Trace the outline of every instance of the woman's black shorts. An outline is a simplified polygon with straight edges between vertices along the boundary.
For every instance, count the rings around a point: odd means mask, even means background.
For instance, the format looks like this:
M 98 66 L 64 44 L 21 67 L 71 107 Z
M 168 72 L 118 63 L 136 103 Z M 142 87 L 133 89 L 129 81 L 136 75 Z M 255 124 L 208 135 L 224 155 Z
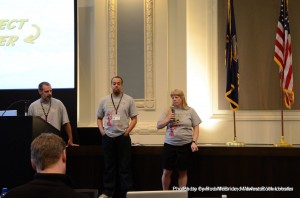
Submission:
M 192 155 L 191 147 L 191 143 L 186 144 L 181 146 L 175 146 L 165 143 L 164 144 L 163 152 L 163 156 L 162 163 L 163 169 L 172 170 L 188 170 L 189 166 L 190 167 Z

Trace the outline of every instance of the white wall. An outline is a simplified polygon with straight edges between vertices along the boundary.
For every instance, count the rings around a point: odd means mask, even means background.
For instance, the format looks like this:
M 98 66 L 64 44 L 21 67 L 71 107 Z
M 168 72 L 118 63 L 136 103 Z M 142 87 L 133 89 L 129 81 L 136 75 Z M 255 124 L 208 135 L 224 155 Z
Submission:
M 138 123 L 132 134 L 132 141 L 144 144 L 163 144 L 164 130 L 156 131 L 156 122 L 162 111 L 170 105 L 169 91 L 175 88 L 183 89 L 186 93 L 189 105 L 196 109 L 203 121 L 200 127 L 199 143 L 225 143 L 233 140 L 233 115 L 231 111 L 219 111 L 217 97 L 218 74 L 217 67 L 217 30 L 217 0 L 156 0 L 154 8 L 154 43 L 154 88 L 156 103 L 156 109 L 152 111 L 139 110 Z M 79 27 L 87 29 L 89 37 L 78 37 L 85 40 L 85 47 L 90 49 L 89 65 L 79 60 L 79 88 L 78 127 L 96 127 L 96 118 L 95 114 L 100 98 L 109 93 L 108 62 L 107 6 L 105 0 L 79 0 L 79 9 L 93 8 L 93 12 L 85 13 L 81 18 L 87 18 L 90 22 L 82 21 Z M 271 144 L 280 142 L 281 130 L 281 119 L 279 111 L 237 111 L 236 116 L 237 139 L 247 144 Z M 285 112 L 285 119 L 289 120 L 284 122 L 285 138 L 288 143 L 300 144 L 300 135 L 296 132 L 300 125 L 298 111 Z M 82 52 L 87 49 L 80 49 Z

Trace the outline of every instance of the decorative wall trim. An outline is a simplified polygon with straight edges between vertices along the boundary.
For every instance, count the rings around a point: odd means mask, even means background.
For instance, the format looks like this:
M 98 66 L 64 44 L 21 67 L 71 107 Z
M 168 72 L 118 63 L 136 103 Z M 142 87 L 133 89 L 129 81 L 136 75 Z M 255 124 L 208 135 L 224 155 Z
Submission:
M 145 23 L 144 21 L 145 27 L 145 56 L 145 86 L 146 84 L 145 91 L 146 89 L 144 104 L 144 109 L 153 110 L 155 109 L 155 105 L 154 92 L 153 87 L 154 89 L 154 82 L 153 75 L 154 77 L 153 64 L 153 12 L 154 14 L 153 7 L 153 0 L 146 0 L 145 5 Z
M 139 120 L 137 124 L 130 134 L 133 135 L 165 135 L 166 131 L 166 128 L 161 129 L 157 129 L 156 126 L 156 122 L 141 122 Z M 97 122 L 91 122 L 93 123 L 87 122 L 78 122 L 77 125 L 79 127 L 92 127 L 96 128 L 98 127 L 96 123 Z
M 145 6 L 144 11 L 144 52 L 145 60 L 144 65 L 145 71 L 144 76 L 145 84 L 145 88 L 144 99 L 135 99 L 136 103 L 138 109 L 149 110 L 155 110 L 156 104 L 154 94 L 154 78 L 153 55 L 153 12 L 154 14 L 153 5 L 154 4 L 153 0 L 145 0 L 144 3 Z M 108 44 L 108 68 L 109 74 L 110 79 L 117 74 L 117 8 L 116 10 L 117 4 L 117 0 L 108 0 Z
M 116 0 L 108 0 L 108 65 L 109 79 L 110 79 L 117 74 L 117 29 L 117 21 L 116 4 Z M 109 85 L 109 89 L 107 90 L 110 90 L 110 82 Z
M 133 135 L 165 135 L 166 131 L 166 129 L 165 128 L 161 129 L 157 129 L 156 126 L 156 122 L 138 122 L 134 129 L 133 130 L 130 134 Z
M 280 121 L 281 119 L 281 111 L 279 110 L 240 110 L 236 111 L 236 120 L 247 121 Z M 283 120 L 286 121 L 299 121 L 300 119 L 300 111 L 298 110 L 284 110 L 283 115 Z M 230 110 L 220 110 L 213 114 L 212 118 L 217 119 L 228 120 L 232 120 L 233 118 L 233 112 Z

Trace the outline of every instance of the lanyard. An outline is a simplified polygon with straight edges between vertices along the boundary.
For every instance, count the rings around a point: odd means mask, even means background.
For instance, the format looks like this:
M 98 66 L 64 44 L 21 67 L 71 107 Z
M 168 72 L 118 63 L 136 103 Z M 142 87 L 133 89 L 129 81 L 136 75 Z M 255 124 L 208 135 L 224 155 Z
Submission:
M 46 113 L 44 108 L 42 102 L 40 101 L 41 106 L 45 116 L 45 120 L 47 121 L 47 118 L 50 111 L 51 105 L 51 100 L 50 98 L 50 103 L 49 108 L 47 112 L 48 113 Z
M 123 92 L 121 96 L 121 97 L 117 106 L 116 108 L 115 104 L 115 102 L 114 104 L 112 93 L 111 95 L 111 99 L 116 112 L 116 116 L 117 115 L 117 111 L 121 102 L 123 96 Z

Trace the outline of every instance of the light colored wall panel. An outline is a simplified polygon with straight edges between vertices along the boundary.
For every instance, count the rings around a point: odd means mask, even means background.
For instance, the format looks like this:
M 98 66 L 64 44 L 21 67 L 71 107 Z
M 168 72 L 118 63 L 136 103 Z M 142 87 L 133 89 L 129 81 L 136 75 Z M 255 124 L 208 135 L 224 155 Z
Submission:
M 174 88 L 181 88 L 186 92 L 189 104 L 195 109 L 204 121 L 200 126 L 199 143 L 225 143 L 233 140 L 233 118 L 231 110 L 218 110 L 218 104 L 219 96 L 218 89 L 221 84 L 218 78 L 218 46 L 217 31 L 218 33 L 217 12 L 218 0 L 155 0 L 154 4 L 153 51 L 154 96 L 157 102 L 155 110 L 139 110 L 138 123 L 132 134 L 132 141 L 144 144 L 162 144 L 164 136 L 164 130 L 156 130 L 156 122 L 162 112 L 170 103 L 169 91 Z M 94 17 L 92 18 L 94 26 L 90 28 L 91 33 L 90 44 L 91 51 L 90 63 L 79 62 L 80 75 L 84 82 L 80 82 L 79 91 L 87 96 L 80 95 L 78 123 L 78 127 L 96 127 L 96 118 L 95 114 L 100 98 L 109 93 L 108 47 L 107 1 L 97 0 L 92 0 L 94 4 Z M 250 144 L 271 144 L 279 142 L 281 134 L 280 111 L 237 111 L 236 116 L 237 120 L 236 124 L 238 140 Z M 296 132 L 300 127 L 298 112 L 293 110 L 292 114 L 285 112 L 285 135 L 287 142 L 294 144 L 300 144 L 300 135 Z M 86 74 L 83 72 L 91 72 Z

